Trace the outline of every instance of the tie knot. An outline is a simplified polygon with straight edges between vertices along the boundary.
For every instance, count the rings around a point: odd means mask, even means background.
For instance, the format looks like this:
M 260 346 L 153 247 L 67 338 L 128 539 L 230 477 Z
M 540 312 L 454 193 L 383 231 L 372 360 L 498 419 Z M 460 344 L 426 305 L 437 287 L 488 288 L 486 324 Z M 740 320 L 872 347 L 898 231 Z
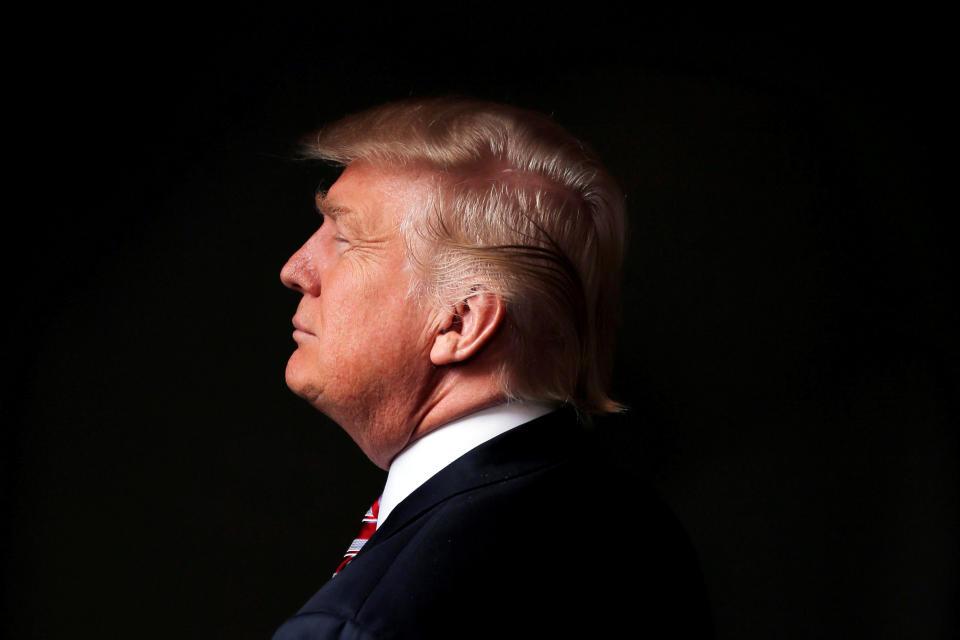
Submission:
M 371 518 L 373 523 L 376 523 L 379 515 L 379 508 L 380 504 L 381 496 L 376 499 L 365 515 L 364 520 L 365 524 Z

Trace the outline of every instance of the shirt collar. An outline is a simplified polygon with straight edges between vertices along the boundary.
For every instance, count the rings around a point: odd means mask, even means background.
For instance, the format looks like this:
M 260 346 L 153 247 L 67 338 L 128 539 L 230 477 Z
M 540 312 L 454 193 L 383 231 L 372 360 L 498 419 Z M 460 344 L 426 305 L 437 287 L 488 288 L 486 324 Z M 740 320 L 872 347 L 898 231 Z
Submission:
M 507 431 L 544 415 L 556 409 L 556 404 L 518 401 L 499 405 L 478 411 L 453 421 L 423 436 L 397 455 L 391 464 L 379 506 L 378 529 L 398 504 L 439 471 L 470 450 Z

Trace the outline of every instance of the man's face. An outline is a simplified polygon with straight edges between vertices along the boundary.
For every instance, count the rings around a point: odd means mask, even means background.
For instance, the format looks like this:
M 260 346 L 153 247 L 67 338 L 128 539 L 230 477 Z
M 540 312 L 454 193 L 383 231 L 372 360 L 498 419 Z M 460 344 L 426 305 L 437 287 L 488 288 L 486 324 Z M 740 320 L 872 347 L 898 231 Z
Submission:
M 412 279 L 403 241 L 398 232 L 399 217 L 424 202 L 430 178 L 410 172 L 389 172 L 364 164 L 350 164 L 318 204 L 325 217 L 321 226 L 284 266 L 280 276 L 285 285 L 304 294 L 293 319 L 296 348 L 286 367 L 286 382 L 291 389 L 341 425 L 371 459 L 383 469 L 408 442 L 433 371 L 429 356 L 431 344 L 428 312 L 408 298 Z

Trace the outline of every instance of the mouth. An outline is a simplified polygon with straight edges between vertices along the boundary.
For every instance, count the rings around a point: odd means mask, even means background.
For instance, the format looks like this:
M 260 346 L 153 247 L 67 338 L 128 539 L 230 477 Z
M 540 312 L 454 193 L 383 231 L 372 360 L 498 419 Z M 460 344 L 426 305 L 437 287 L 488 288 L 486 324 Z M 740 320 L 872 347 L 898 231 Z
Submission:
M 295 337 L 298 333 L 313 336 L 315 335 L 296 317 L 292 318 L 292 323 L 295 329 L 294 333 Z

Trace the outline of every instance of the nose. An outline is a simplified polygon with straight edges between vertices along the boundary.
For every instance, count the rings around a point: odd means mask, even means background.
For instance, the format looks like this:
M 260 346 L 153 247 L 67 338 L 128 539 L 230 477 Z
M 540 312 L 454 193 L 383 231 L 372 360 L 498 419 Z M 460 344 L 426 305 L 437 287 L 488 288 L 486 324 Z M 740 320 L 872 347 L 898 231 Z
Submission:
M 280 276 L 284 286 L 302 293 L 318 296 L 320 292 L 320 280 L 312 254 L 311 247 L 311 238 L 296 252 L 291 256 L 283 267 Z

